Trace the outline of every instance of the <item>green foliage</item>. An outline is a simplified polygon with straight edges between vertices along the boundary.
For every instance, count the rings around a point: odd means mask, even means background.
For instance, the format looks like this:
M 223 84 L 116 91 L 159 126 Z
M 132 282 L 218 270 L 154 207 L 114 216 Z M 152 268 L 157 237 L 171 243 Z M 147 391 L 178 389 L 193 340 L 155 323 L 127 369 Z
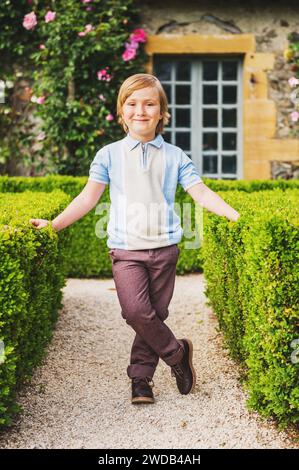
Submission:
M 299 34 L 296 32 L 294 32 L 289 34 L 288 38 L 289 42 L 289 48 L 285 53 L 285 57 L 291 65 L 292 71 L 296 73 L 295 74 L 298 78 L 299 76 Z
M 242 215 L 235 224 L 210 213 L 205 217 L 205 234 L 203 247 L 204 269 L 207 286 L 206 293 L 217 316 L 231 355 L 243 365 L 249 394 L 249 405 L 265 416 L 274 416 L 282 423 L 299 423 L 299 376 L 298 363 L 292 362 L 292 341 L 299 338 L 299 322 L 298 299 L 299 274 L 298 265 L 299 232 L 298 201 L 299 191 L 288 189 L 284 191 L 277 189 L 271 191 L 256 192 L 249 194 L 231 191 L 219 194 Z
M 29 147 L 29 136 L 33 128 L 33 126 L 27 118 L 27 112 L 16 105 L 22 86 L 22 82 L 24 74 L 29 79 L 32 75 L 32 69 L 29 58 L 31 53 L 38 47 L 38 38 L 33 38 L 28 35 L 22 24 L 23 18 L 28 11 L 29 6 L 27 0 L 22 0 L 15 2 L 8 0 L 1 2 L 0 13 L 0 55 L 1 59 L 0 80 L 5 83 L 4 93 L 5 101 L 0 103 L 0 172 L 5 172 L 9 174 L 15 174 L 16 171 L 17 161 L 21 161 L 25 164 L 29 164 L 27 151 L 24 149 Z M 26 68 L 27 72 L 22 73 Z
M 15 402 L 16 393 L 21 384 L 29 378 L 34 367 L 39 364 L 43 356 L 45 348 L 52 335 L 53 328 L 57 319 L 58 310 L 61 306 L 61 289 L 65 283 L 66 265 L 66 250 L 68 243 L 68 230 L 59 235 L 49 227 L 38 231 L 28 222 L 33 210 L 37 217 L 52 219 L 69 203 L 70 199 L 63 191 L 56 190 L 51 193 L 25 192 L 21 194 L 0 194 L 0 257 L 1 261 L 0 270 L 0 340 L 4 342 L 4 362 L 0 362 L 0 425 L 6 425 L 10 423 L 12 415 L 19 409 Z

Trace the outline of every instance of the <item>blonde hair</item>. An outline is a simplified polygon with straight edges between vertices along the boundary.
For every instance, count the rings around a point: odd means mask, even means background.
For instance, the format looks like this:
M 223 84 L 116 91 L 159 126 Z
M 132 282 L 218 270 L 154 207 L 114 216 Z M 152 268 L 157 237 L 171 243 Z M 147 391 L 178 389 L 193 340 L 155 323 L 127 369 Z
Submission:
M 154 87 L 158 90 L 160 101 L 160 110 L 162 117 L 159 121 L 156 128 L 156 134 L 163 133 L 164 131 L 164 126 L 168 124 L 170 117 L 168 110 L 168 102 L 166 94 L 161 83 L 158 78 L 150 74 L 143 73 L 139 73 L 128 77 L 122 84 L 119 90 L 117 101 L 117 111 L 118 121 L 122 126 L 125 132 L 128 133 L 128 129 L 129 130 L 122 117 L 122 111 L 123 105 L 128 97 L 135 91 L 147 87 Z

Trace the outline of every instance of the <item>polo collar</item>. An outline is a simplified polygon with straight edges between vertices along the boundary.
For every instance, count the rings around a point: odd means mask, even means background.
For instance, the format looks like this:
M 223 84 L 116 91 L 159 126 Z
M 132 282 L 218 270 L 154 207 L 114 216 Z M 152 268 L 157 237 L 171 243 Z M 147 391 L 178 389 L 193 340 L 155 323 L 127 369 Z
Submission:
M 141 141 L 139 141 L 130 136 L 130 134 L 128 133 L 124 140 L 127 144 L 130 150 L 131 150 L 141 143 Z M 154 139 L 148 142 L 146 142 L 146 144 L 150 144 L 158 148 L 160 148 L 162 145 L 164 139 L 163 138 L 161 134 L 158 134 Z

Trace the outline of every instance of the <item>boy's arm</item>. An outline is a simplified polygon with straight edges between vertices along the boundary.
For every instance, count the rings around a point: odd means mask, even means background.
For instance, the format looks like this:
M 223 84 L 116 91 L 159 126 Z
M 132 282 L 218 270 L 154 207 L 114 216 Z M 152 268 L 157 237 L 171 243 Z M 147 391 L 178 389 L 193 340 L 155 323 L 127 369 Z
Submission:
M 198 203 L 203 207 L 212 212 L 220 216 L 225 216 L 230 220 L 235 221 L 239 218 L 240 214 L 229 205 L 218 195 L 213 191 L 206 186 L 202 181 L 190 187 L 187 191 L 193 199 L 194 201 Z
M 89 179 L 86 185 L 78 196 L 74 198 L 72 202 L 67 206 L 65 210 L 58 215 L 52 222 L 53 227 L 57 232 L 65 228 L 81 218 L 85 215 L 95 206 L 102 195 L 105 189 L 106 185 L 103 183 L 96 182 Z M 49 221 L 42 219 L 30 219 L 30 221 L 37 229 L 44 227 L 48 225 Z
M 55 218 L 52 222 L 52 226 L 57 232 L 65 228 L 81 218 L 85 215 L 95 206 L 105 190 L 106 184 L 100 183 L 94 181 L 88 180 L 86 185 L 78 196 L 74 198 L 72 202 L 68 205 L 64 211 Z

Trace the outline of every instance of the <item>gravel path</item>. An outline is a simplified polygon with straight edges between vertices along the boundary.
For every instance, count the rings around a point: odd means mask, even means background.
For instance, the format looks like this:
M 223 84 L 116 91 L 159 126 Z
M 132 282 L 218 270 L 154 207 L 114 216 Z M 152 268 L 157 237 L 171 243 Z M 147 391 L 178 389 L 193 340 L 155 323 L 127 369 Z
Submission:
M 64 305 L 48 354 L 41 367 L 36 370 L 31 384 L 24 388 L 19 397 L 19 402 L 23 407 L 23 414 L 17 418 L 11 428 L 0 435 L 0 448 L 190 448 L 299 448 L 298 441 L 293 441 L 287 432 L 278 432 L 272 420 L 262 420 L 257 413 L 247 411 L 245 403 L 246 397 L 239 384 L 237 368 L 222 348 L 222 338 L 217 329 L 217 322 L 210 308 L 205 305 L 204 280 L 201 274 L 177 276 L 174 295 L 170 307 L 170 313 L 167 323 L 178 337 L 190 337 L 194 345 L 194 363 L 198 379 L 194 392 L 186 396 L 180 395 L 168 367 L 161 360 L 154 377 L 156 403 L 151 405 L 131 405 L 130 399 L 131 385 L 126 373 L 131 343 L 135 334 L 122 318 L 113 279 L 103 280 L 86 280 L 69 279 L 64 290 Z

